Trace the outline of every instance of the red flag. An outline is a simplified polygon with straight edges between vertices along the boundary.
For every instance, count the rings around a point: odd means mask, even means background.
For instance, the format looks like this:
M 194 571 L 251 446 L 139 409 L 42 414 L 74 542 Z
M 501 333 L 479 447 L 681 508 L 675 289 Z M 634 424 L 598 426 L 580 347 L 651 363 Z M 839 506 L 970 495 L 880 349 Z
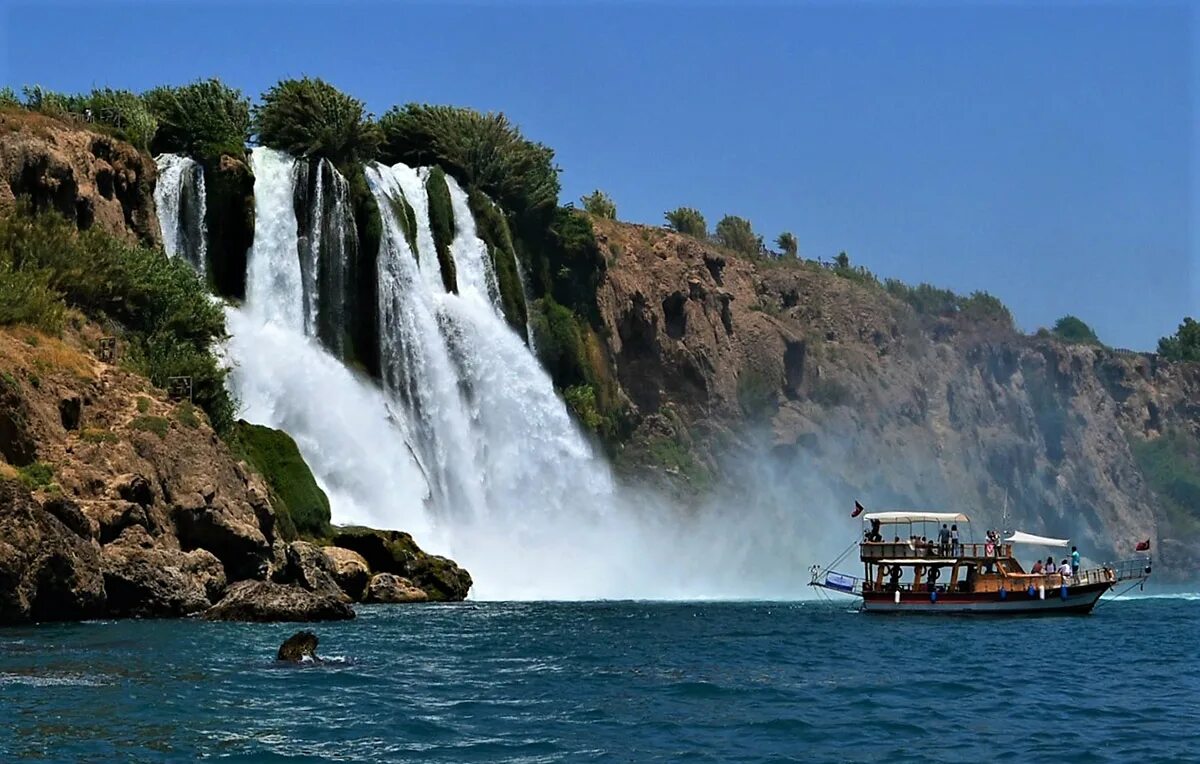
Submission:
M 1151 542 L 1149 538 L 1145 540 L 1137 543 L 1136 542 L 1135 551 L 1149 551 L 1151 547 Z
M 857 501 L 855 501 L 855 507 L 850 516 L 853 518 L 859 516 L 866 509 Z

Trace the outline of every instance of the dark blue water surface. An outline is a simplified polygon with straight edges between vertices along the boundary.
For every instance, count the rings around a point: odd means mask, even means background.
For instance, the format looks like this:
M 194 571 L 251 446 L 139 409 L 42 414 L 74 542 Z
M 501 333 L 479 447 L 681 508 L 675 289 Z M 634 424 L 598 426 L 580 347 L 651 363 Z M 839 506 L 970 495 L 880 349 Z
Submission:
M 284 667 L 272 661 L 278 644 L 298 628 L 293 625 L 214 624 L 197 621 L 100 622 L 0 630 L 0 761 L 176 761 L 210 757 L 244 761 L 559 762 L 616 761 L 853 761 L 1149 762 L 1200 761 L 1200 601 L 1185 596 L 1114 601 L 1087 617 L 998 620 L 871 616 L 824 603 L 470 603 L 443 606 L 361 607 L 356 622 L 316 626 L 326 663 Z

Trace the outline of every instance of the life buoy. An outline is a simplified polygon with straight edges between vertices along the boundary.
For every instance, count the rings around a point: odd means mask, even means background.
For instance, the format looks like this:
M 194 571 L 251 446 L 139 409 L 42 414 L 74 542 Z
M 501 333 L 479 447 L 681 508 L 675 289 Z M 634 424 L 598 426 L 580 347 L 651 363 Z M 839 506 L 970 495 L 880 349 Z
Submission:
M 929 569 L 928 577 L 930 581 L 937 581 L 940 577 L 940 569 L 936 567 L 933 567 Z
M 893 579 L 897 579 L 901 578 L 903 571 L 900 565 L 893 565 L 888 572 L 889 577 Z

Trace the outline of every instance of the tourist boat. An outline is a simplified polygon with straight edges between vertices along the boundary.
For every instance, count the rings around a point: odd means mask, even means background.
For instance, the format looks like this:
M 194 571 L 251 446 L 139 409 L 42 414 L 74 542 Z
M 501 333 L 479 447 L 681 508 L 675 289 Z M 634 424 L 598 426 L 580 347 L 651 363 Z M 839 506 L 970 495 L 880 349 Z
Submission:
M 970 537 L 970 519 L 963 513 L 911 511 L 888 511 L 863 514 L 863 540 L 857 544 L 862 568 L 862 577 L 832 570 L 853 549 L 853 545 L 828 567 L 813 565 L 811 586 L 861 598 L 863 611 L 873 613 L 976 614 L 1008 615 L 1027 614 L 1081 614 L 1090 612 L 1104 594 L 1121 582 L 1141 585 L 1151 574 L 1150 556 L 1078 570 L 1072 575 L 1060 575 L 1057 569 L 1047 574 L 1026 572 L 1013 551 L 1016 547 L 1055 548 L 1068 548 L 1069 540 L 1044 537 L 1018 531 L 999 535 L 985 543 L 960 540 Z M 939 533 L 944 526 L 958 526 L 960 544 L 940 544 Z M 1032 550 L 1030 557 L 1041 557 Z M 1056 557 L 1070 556 L 1065 551 Z

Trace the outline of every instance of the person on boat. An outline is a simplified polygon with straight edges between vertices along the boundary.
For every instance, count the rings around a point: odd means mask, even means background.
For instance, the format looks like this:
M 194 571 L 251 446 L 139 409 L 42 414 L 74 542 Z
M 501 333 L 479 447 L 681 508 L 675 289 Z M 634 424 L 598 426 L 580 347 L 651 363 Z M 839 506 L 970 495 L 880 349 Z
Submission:
M 1035 561 L 1035 562 L 1031 570 L 1031 575 L 1041 575 L 1044 570 L 1042 561 L 1039 559 Z
M 949 556 L 950 552 L 950 539 L 951 537 L 948 525 L 944 523 L 939 532 L 939 540 L 940 554 L 943 556 Z
M 960 542 L 959 531 L 956 524 L 952 524 L 950 528 L 950 534 L 952 550 L 952 556 L 958 557 L 960 554 Z
M 1046 575 L 1054 575 L 1056 572 L 1056 567 L 1053 561 L 1052 556 L 1048 556 L 1045 564 L 1044 571 Z
M 1079 576 L 1081 565 L 1081 557 L 1076 546 L 1072 546 L 1071 561 L 1074 576 Z
M 1072 576 L 1072 570 L 1069 561 L 1064 557 L 1058 570 L 1059 575 L 1063 577 L 1064 582 Z
M 985 573 L 990 575 L 993 571 L 993 563 L 990 558 L 994 557 L 996 550 L 992 532 L 988 530 L 987 539 L 984 550 L 985 552 L 985 557 L 989 558 L 985 563 Z

